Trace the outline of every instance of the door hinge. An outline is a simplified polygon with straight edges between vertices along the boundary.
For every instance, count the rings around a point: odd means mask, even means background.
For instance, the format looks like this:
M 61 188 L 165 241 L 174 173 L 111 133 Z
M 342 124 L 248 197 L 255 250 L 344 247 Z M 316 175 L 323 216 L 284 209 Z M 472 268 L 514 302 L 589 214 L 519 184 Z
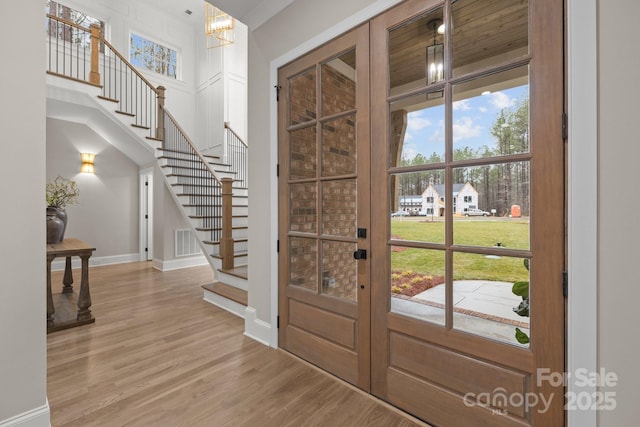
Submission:
M 279 254 L 280 250 L 280 242 L 278 238 L 277 242 L 277 246 L 276 244 L 277 248 L 277 251 Z
M 567 140 L 568 136 L 568 116 L 566 112 L 562 114 L 562 137 L 563 141 Z
M 280 317 L 278 314 L 277 319 L 277 325 L 276 325 L 279 330 L 280 326 Z
M 568 273 L 567 271 L 563 271 L 563 295 L 565 298 L 568 297 Z
M 275 85 L 274 87 L 276 90 L 276 101 L 279 102 L 279 95 L 281 87 L 280 85 Z
M 145 219 L 148 219 L 148 215 L 146 213 L 145 215 Z
M 148 252 L 148 248 L 145 248 L 145 252 Z
M 279 165 L 279 164 L 277 164 L 276 169 L 276 175 L 278 178 L 280 174 Z
M 148 181 L 145 181 L 145 186 L 148 186 L 149 182 L 148 184 Z

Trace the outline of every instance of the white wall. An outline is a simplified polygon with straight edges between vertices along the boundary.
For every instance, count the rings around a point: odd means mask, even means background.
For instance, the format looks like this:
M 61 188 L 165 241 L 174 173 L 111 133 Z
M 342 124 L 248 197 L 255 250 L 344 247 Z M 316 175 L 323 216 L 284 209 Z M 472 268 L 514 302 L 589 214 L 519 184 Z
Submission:
M 145 77 L 156 86 L 166 86 L 166 107 L 177 120 L 190 137 L 195 137 L 196 128 L 195 109 L 196 61 L 195 28 L 179 16 L 171 15 L 158 9 L 152 2 L 113 0 L 60 0 L 61 3 L 105 21 L 107 25 L 107 38 L 116 49 L 128 60 L 130 32 L 132 32 L 177 50 L 181 59 L 179 66 L 179 79 L 173 79 L 151 72 L 140 70 Z
M 50 425 L 46 398 L 46 344 L 45 299 L 46 292 L 45 263 L 45 88 L 43 32 L 24 30 L 42 28 L 43 3 L 34 1 L 7 0 L 2 3 L 2 15 L 9 18 L 0 27 L 3 63 L 12 65 L 0 67 L 0 91 L 4 100 L 0 105 L 0 120 L 2 131 L 0 180 L 1 194 L 5 202 L 1 216 L 3 243 L 0 250 L 0 424 L 23 421 L 25 427 Z M 20 34 L 20 43 L 16 43 L 16 34 Z
M 598 365 L 618 375 L 618 385 L 610 390 L 616 392 L 617 406 L 616 411 L 600 411 L 598 419 L 601 426 L 637 425 L 640 412 L 638 405 L 638 386 L 640 379 L 636 316 L 640 299 L 640 281 L 637 268 L 640 237 L 637 214 L 640 210 L 640 199 L 633 192 L 637 182 L 637 170 L 640 157 L 640 146 L 638 134 L 638 121 L 640 94 L 638 75 L 640 68 L 640 50 L 637 43 L 637 19 L 640 15 L 640 3 L 635 0 L 611 2 L 599 0 L 598 54 L 599 58 L 599 125 L 598 158 L 599 162 L 598 181 L 598 238 L 599 242 L 598 255 Z
M 96 247 L 92 260 L 96 261 L 100 257 L 121 257 L 129 255 L 136 260 L 139 253 L 139 170 L 137 165 L 114 148 L 111 144 L 100 137 L 90 128 L 81 124 L 51 119 L 47 119 L 47 144 L 46 177 L 48 182 L 59 176 L 76 181 L 80 192 L 77 203 L 66 208 L 69 219 L 65 237 L 75 237 Z M 80 152 L 95 152 L 95 174 L 80 174 Z
M 223 149 L 224 123 L 228 122 L 237 134 L 246 141 L 247 129 L 247 46 L 248 28 L 243 24 L 236 21 L 236 42 L 230 45 L 217 48 L 206 48 L 206 37 L 201 32 L 197 36 L 197 44 L 198 66 L 196 95 L 197 99 L 197 135 L 194 142 L 201 149 L 216 155 L 224 154 Z

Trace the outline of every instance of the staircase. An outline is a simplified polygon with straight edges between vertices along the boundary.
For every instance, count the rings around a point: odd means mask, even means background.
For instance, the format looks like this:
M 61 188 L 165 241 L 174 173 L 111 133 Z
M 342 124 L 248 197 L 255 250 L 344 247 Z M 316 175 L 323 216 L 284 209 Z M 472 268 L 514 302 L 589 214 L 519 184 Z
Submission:
M 153 154 L 163 174 L 164 180 L 178 206 L 197 237 L 200 246 L 214 272 L 214 281 L 203 286 L 205 300 L 243 317 L 247 305 L 248 221 L 247 146 L 226 123 L 224 157 L 205 155 L 198 150 L 172 115 L 165 108 L 165 89 L 161 86 L 156 88 L 119 53 L 100 33 L 98 25 L 86 28 L 69 21 L 47 14 L 48 46 L 48 74 L 81 87 L 107 116 L 130 133 L 137 147 L 116 147 L 126 154 L 131 149 L 132 157 L 146 151 Z

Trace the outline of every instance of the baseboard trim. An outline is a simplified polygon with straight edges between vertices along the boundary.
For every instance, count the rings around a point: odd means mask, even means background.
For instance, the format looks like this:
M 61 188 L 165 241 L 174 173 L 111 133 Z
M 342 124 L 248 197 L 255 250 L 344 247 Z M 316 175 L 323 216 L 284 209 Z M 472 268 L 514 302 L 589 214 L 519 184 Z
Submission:
M 132 254 L 125 254 L 109 256 L 93 257 L 89 258 L 89 266 L 95 266 L 110 265 L 140 261 L 140 257 L 139 253 L 134 253 Z M 65 269 L 65 258 L 59 257 L 52 262 L 51 271 L 61 271 Z M 79 257 L 72 257 L 72 268 L 81 268 L 81 261 Z
M 197 266 L 206 265 L 208 264 L 206 257 L 203 255 L 197 255 L 199 256 L 187 257 L 164 261 L 156 259 L 153 259 L 152 263 L 154 268 L 163 272 L 173 270 Z
M 0 427 L 50 427 L 50 410 L 48 400 L 45 405 L 17 415 L 13 417 L 0 422 Z
M 245 310 L 245 330 L 244 335 L 261 343 L 270 347 L 271 324 L 257 318 L 257 312 L 255 308 L 247 306 Z

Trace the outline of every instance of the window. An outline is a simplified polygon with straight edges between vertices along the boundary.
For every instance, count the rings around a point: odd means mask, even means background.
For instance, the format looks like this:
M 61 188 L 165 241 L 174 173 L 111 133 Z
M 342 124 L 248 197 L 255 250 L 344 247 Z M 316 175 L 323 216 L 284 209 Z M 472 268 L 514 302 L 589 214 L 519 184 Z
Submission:
M 144 69 L 176 79 L 177 77 L 177 51 L 153 41 L 148 40 L 136 34 L 131 33 L 130 38 L 130 50 L 129 59 L 132 65 Z
M 464 196 L 464 202 L 467 203 L 472 203 L 473 201 L 473 197 L 471 196 Z
M 434 198 L 432 196 L 428 196 L 427 198 L 426 196 L 426 202 L 428 203 L 432 203 L 434 202 Z
M 54 1 L 47 0 L 47 14 L 57 17 L 89 29 L 92 24 L 97 24 L 100 28 L 101 35 L 105 35 L 105 22 L 97 18 Z M 89 34 L 75 29 L 67 25 L 60 24 L 56 21 L 48 21 L 47 31 L 50 36 L 55 36 L 59 39 L 86 47 L 90 47 L 90 38 Z M 104 46 L 100 42 L 100 51 L 104 53 Z

